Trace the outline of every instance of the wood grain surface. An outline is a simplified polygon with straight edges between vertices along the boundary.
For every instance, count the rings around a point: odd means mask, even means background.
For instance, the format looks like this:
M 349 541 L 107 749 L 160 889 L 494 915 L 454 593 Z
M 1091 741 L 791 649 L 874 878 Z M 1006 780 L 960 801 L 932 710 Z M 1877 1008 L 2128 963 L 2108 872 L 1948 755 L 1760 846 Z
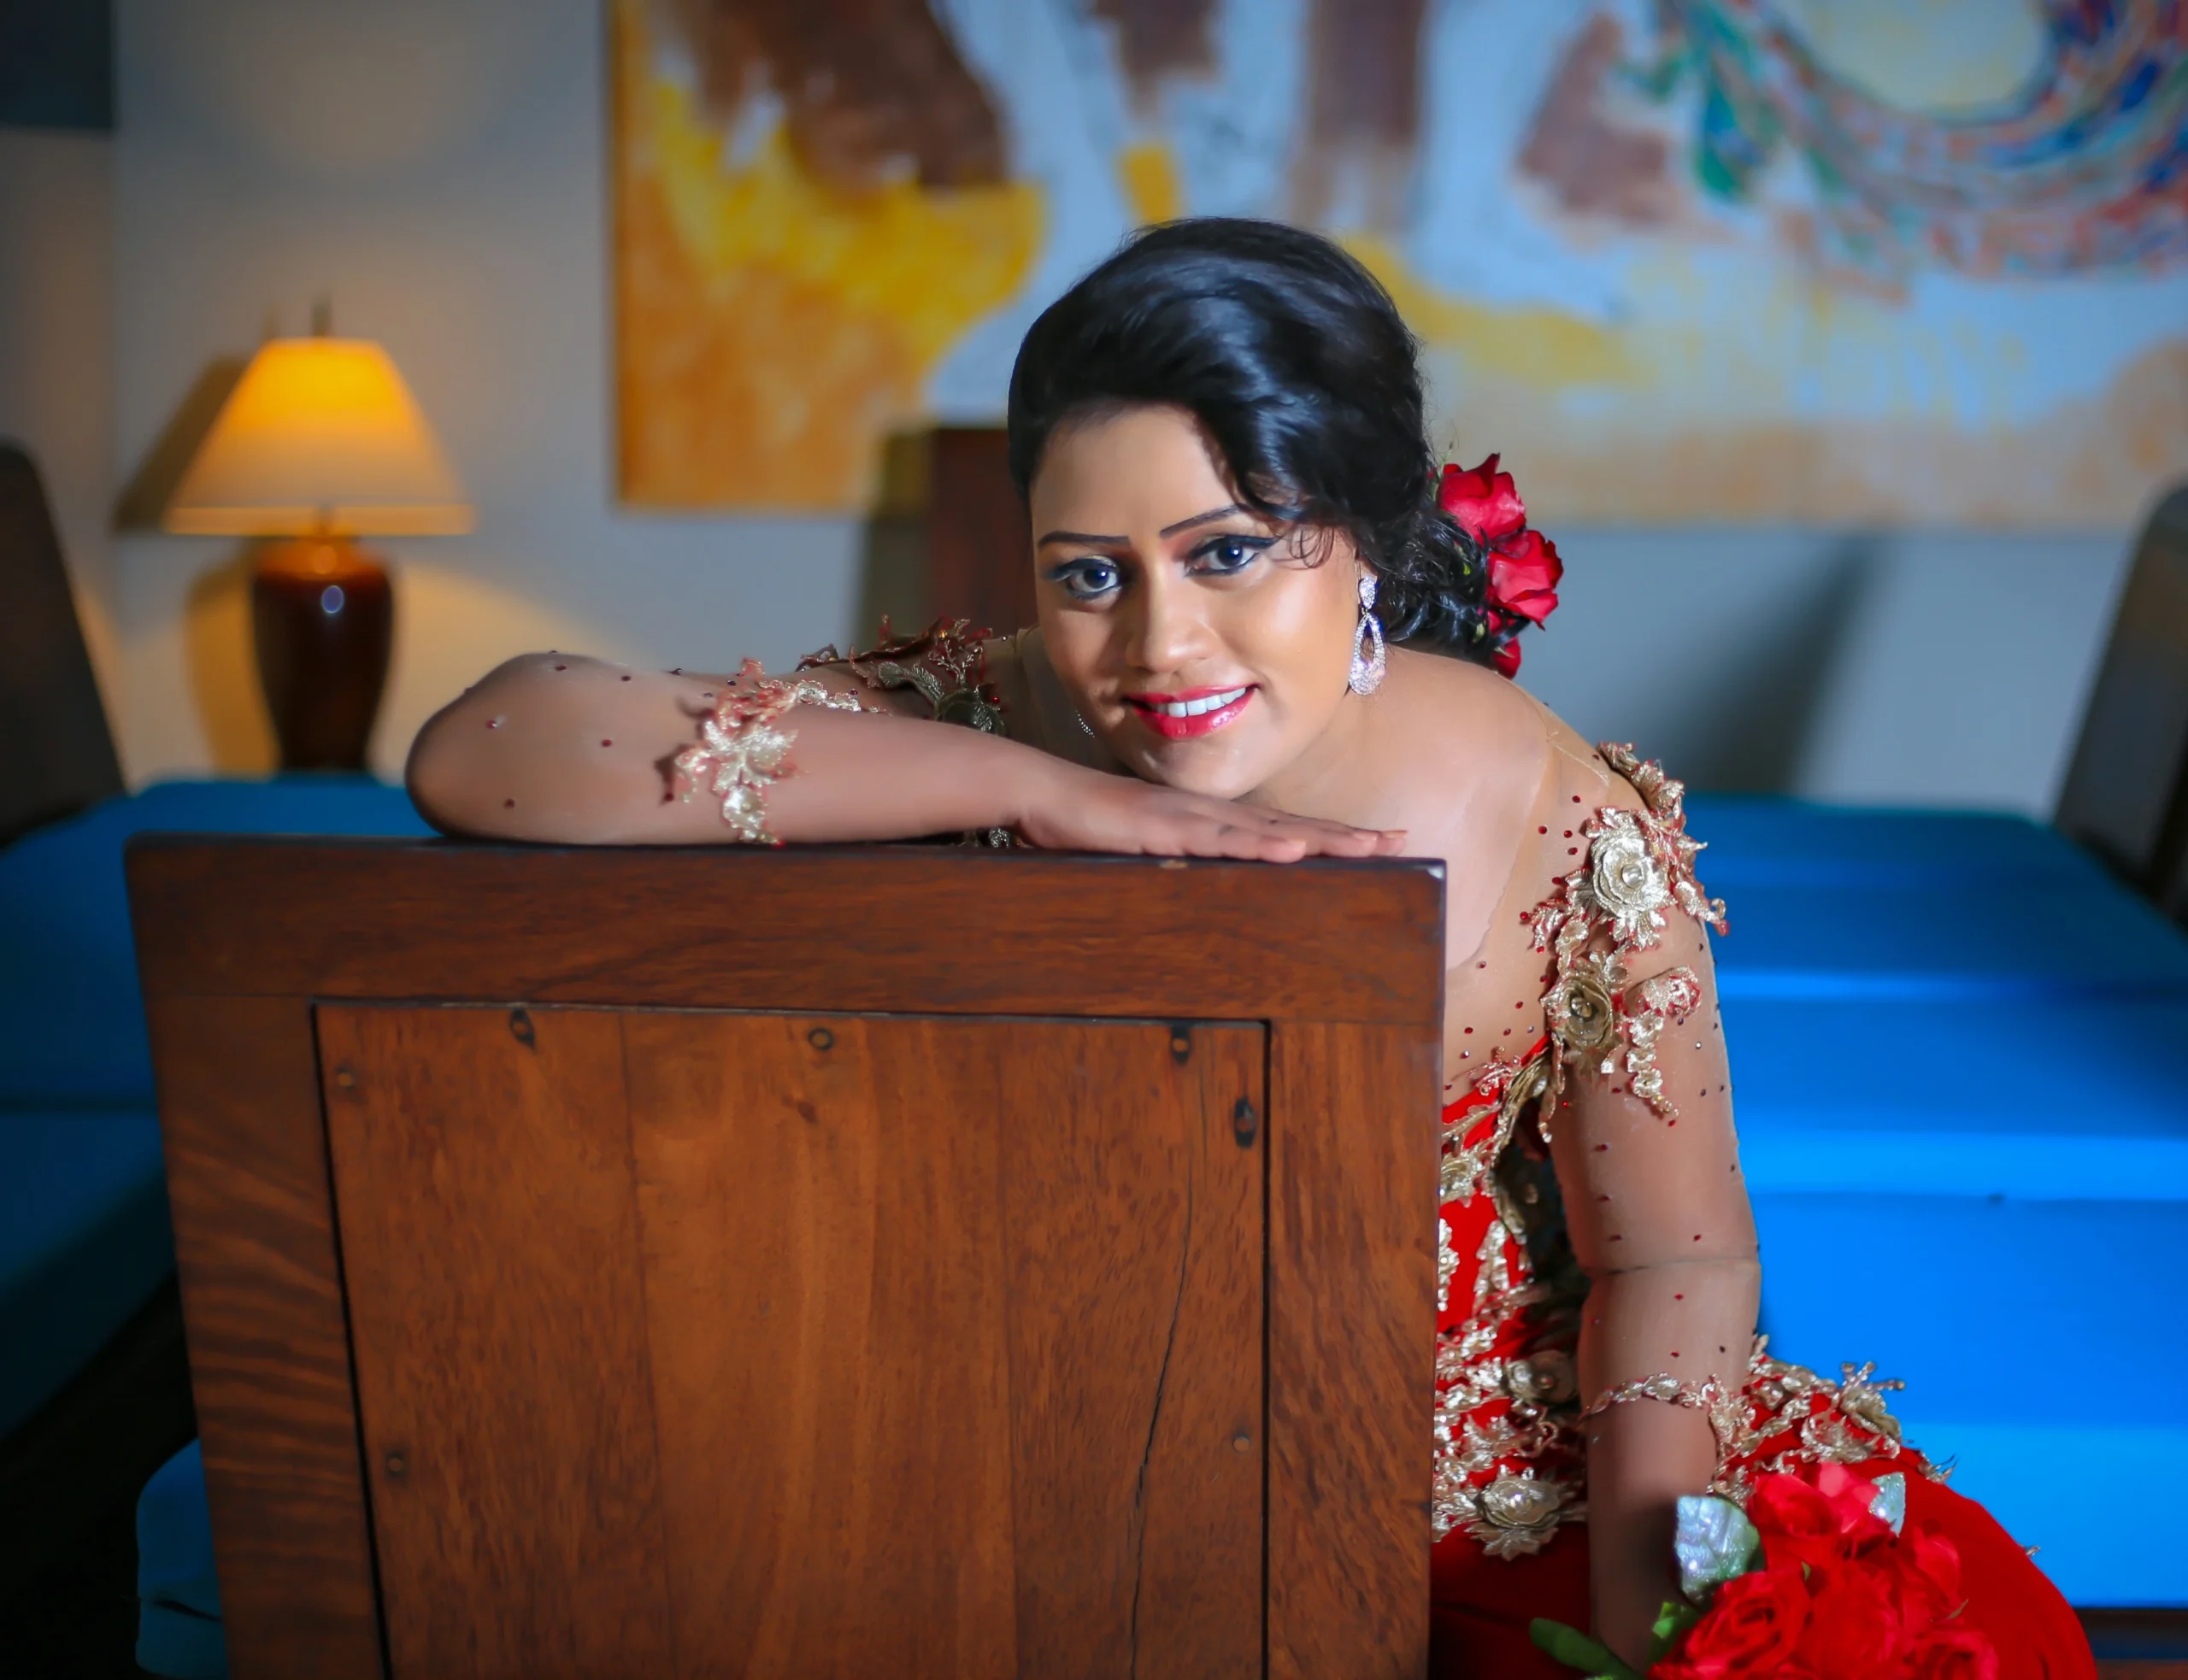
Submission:
M 299 997 L 167 997 L 147 1000 L 170 1200 L 230 1662 L 233 1680 L 312 1674 L 334 1680 L 377 1680 L 384 1673 L 338 1259 L 332 1220 L 309 1004 Z
M 1280 1680 L 1418 1677 L 1426 1671 L 1431 1515 L 1429 1507 L 1434 1329 L 1423 1339 L 1420 1305 L 1434 1298 L 1440 1046 L 1433 1036 L 1404 1029 L 1293 1024 L 1273 1035 L 1271 1051 L 1272 1154 L 1268 1259 L 1270 1408 L 1268 1673 Z
M 126 855 L 145 994 L 179 992 L 762 1008 L 1409 1022 L 1440 1028 L 1442 866 L 1418 861 L 1318 861 L 1288 866 L 1017 853 L 973 855 L 940 848 L 549 849 L 413 842 L 138 837 Z
M 253 1675 L 820 1674 L 1412 1676 L 1425 1671 L 1442 878 L 1419 862 L 1257 866 L 909 849 L 597 850 L 191 838 L 138 843 L 129 858 L 233 1672 Z
M 595 1011 L 529 1015 L 508 1009 L 384 1009 L 331 1007 L 320 1010 L 321 1049 L 391 1673 L 401 1677 L 666 1673 L 671 1655 L 644 1296 L 623 1102 L 619 1019 Z
M 445 1007 L 324 1007 L 319 1026 L 393 1674 L 751 1676 L 1244 1677 L 1262 1672 L 1262 1138 L 1263 1032 L 1243 1026 Z

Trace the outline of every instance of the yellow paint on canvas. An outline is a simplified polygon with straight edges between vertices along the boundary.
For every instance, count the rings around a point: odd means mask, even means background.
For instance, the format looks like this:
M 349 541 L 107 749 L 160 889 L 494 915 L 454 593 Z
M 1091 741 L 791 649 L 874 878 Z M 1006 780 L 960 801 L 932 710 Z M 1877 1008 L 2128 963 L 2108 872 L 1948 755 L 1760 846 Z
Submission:
M 1118 176 L 1135 221 L 1143 226 L 1176 220 L 1186 214 L 1183 184 L 1170 149 L 1158 142 L 1140 142 L 1126 146 L 1118 157 Z
M 1616 332 L 1573 314 L 1542 306 L 1507 308 L 1465 302 L 1420 279 L 1393 245 L 1373 235 L 1350 235 L 1341 242 L 1387 288 L 1404 319 L 1423 341 L 1436 349 L 1458 353 L 1475 370 L 1550 388 L 1643 385 L 1649 375 Z
M 1028 182 L 938 191 L 902 178 L 860 191 L 841 191 L 809 173 L 779 128 L 731 158 L 723 132 L 695 108 L 689 89 L 654 68 L 641 5 L 619 5 L 619 382 L 621 491 L 636 505 L 852 510 L 869 502 L 888 431 L 919 420 L 922 388 L 936 365 L 968 329 L 1021 289 L 1043 238 L 1041 191 Z

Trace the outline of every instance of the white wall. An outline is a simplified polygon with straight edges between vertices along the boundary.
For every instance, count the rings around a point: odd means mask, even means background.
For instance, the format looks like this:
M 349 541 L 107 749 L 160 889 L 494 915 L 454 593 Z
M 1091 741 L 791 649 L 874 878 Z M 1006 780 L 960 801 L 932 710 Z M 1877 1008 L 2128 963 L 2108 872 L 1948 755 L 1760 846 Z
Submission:
M 115 474 L 127 480 L 213 360 L 245 355 L 268 326 L 302 331 L 315 297 L 331 296 L 337 327 L 383 340 L 438 426 L 479 509 L 474 537 L 387 545 L 400 561 L 398 655 L 374 756 L 391 770 L 422 716 L 490 663 L 525 646 L 565 645 L 657 664 L 721 664 L 748 651 L 774 660 L 855 631 L 862 531 L 843 520 L 634 517 L 614 507 L 603 20 L 587 0 L 120 0 Z M 1825 796 L 2049 806 L 2125 558 L 2124 532 L 2082 538 L 1558 531 L 1570 567 L 1565 609 L 1527 657 L 1530 683 L 1591 734 L 1631 738 L 1702 783 L 1790 761 L 1797 788 Z M 132 777 L 271 761 L 250 671 L 233 545 L 133 532 L 116 543 L 116 631 L 127 678 L 117 715 Z
M 0 435 L 24 442 L 40 464 L 93 661 L 111 714 L 122 694 L 115 628 L 119 591 L 108 520 L 114 482 L 113 254 L 115 214 L 112 140 L 102 133 L 0 128 Z
M 695 665 L 749 650 L 778 659 L 848 631 L 861 533 L 846 520 L 633 518 L 614 508 L 602 20 L 582 0 L 125 0 L 119 9 L 119 446 L 131 473 L 211 358 L 247 355 L 268 326 L 303 332 L 315 297 L 331 297 L 336 327 L 385 342 L 441 433 L 479 511 L 473 537 L 380 544 L 400 561 L 397 654 L 374 757 L 391 771 L 422 718 L 489 664 L 529 646 L 576 646 L 621 658 Z M 131 678 L 121 725 L 138 777 L 199 768 L 213 761 L 205 711 L 226 749 L 271 749 L 234 715 L 252 696 L 239 587 L 199 582 L 236 553 L 234 543 L 131 533 L 121 540 L 121 632 Z

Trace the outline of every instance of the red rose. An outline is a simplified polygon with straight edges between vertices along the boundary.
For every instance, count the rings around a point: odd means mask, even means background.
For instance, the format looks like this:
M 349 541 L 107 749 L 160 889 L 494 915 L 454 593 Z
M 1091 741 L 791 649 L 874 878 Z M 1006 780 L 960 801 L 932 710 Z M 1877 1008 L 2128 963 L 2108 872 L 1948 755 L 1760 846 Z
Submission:
M 1756 1477 L 1746 1512 L 1762 1536 L 1764 1555 L 1772 1565 L 1803 1565 L 1822 1568 L 1838 1561 L 1843 1554 L 1838 1513 L 1832 1501 L 1805 1480 L 1790 1474 L 1769 1473 Z
M 1537 532 L 1526 529 L 1497 543 L 1488 556 L 1488 599 L 1492 607 L 1540 626 L 1559 605 L 1555 590 L 1563 573 L 1554 543 Z
M 1650 1680 L 1734 1680 L 1735 1677 L 1778 1675 L 1798 1646 L 1810 1618 L 1809 1588 L 1797 1567 L 1772 1567 L 1740 1576 L 1719 1587 L 1708 1612 L 1687 1632 L 1673 1655 L 1650 1670 Z
M 1961 1588 L 1961 1565 L 1957 1548 L 1950 1540 L 1932 1530 L 1909 1524 L 1899 1543 L 1900 1564 L 1897 1577 L 1902 1607 L 1912 1624 L 1943 1621 L 1958 1612 L 1965 1601 Z
M 1474 469 L 1464 470 L 1446 464 L 1438 490 L 1438 505 L 1478 542 L 1489 546 L 1520 530 L 1526 521 L 1525 508 L 1511 475 L 1497 471 L 1501 455 L 1493 453 Z
M 1502 675 L 1509 679 L 1515 677 L 1521 665 L 1522 650 L 1517 641 L 1509 641 L 1495 649 L 1491 656 L 1493 667 Z
M 1816 1572 L 1812 1580 L 1812 1608 L 1796 1656 L 1800 1663 L 1820 1675 L 1856 1677 L 1891 1673 L 1909 1640 L 1888 1571 L 1866 1563 L 1849 1562 Z
M 1847 1555 L 1861 1555 L 1892 1542 L 1897 1538 L 1889 1523 L 1873 1511 L 1879 1495 L 1873 1481 L 1836 1463 L 1820 1465 L 1814 1476 L 1817 1489 L 1831 1504 L 1839 1528 L 1842 1544 Z
M 1971 1627 L 1936 1628 L 1919 1636 L 1909 1654 L 1908 1680 L 1997 1680 L 2000 1658 L 1993 1643 L 1985 1634 Z

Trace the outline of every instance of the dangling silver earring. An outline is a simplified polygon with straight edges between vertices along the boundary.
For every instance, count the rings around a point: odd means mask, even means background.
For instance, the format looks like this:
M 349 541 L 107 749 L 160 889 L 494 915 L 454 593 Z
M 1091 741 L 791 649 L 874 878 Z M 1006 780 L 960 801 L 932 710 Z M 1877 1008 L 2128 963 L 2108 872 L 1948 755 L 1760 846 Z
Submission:
M 1380 685 L 1386 672 L 1386 646 L 1383 627 L 1373 609 L 1378 596 L 1378 582 L 1373 574 L 1363 574 L 1359 580 L 1358 590 L 1360 607 L 1349 673 L 1349 688 L 1360 696 L 1372 695 Z M 1363 647 L 1372 639 L 1373 655 L 1363 658 Z

